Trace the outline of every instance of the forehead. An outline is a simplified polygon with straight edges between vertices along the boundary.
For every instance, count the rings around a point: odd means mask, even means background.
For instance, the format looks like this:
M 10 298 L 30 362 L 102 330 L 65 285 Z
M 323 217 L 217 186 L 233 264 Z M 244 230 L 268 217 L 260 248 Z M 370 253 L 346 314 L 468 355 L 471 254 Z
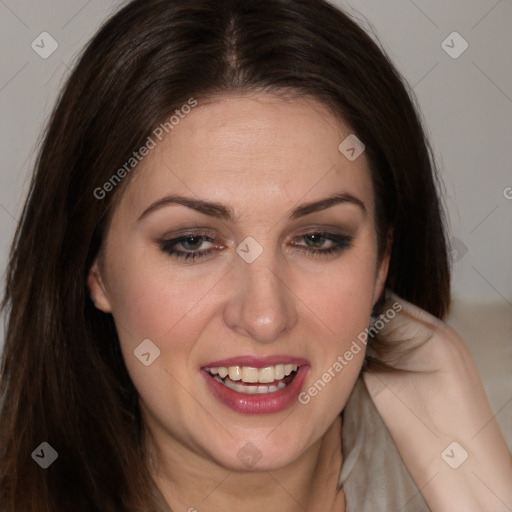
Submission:
M 339 192 L 351 193 L 361 198 L 371 211 L 372 187 L 366 159 L 364 153 L 352 162 L 337 148 L 351 133 L 350 127 L 334 116 L 321 102 L 308 98 L 283 98 L 268 94 L 248 96 L 225 96 L 201 102 L 179 121 L 169 134 L 162 138 L 139 165 L 121 200 L 122 210 L 138 213 L 151 202 L 166 194 L 179 193 L 228 204 L 235 210 L 277 210 L 281 207 Z

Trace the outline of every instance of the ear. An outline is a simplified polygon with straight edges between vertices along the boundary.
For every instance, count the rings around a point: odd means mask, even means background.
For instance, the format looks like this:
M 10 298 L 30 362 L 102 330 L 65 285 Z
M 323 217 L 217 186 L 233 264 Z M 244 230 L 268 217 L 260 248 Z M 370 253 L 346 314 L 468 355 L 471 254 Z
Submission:
M 97 258 L 89 270 L 87 282 L 91 298 L 94 303 L 96 308 L 106 313 L 111 313 L 111 306 L 99 267 Z
M 386 280 L 388 273 L 391 254 L 392 245 L 393 241 L 393 230 L 389 228 L 386 238 L 386 247 L 378 265 L 375 282 L 374 289 L 373 302 L 374 306 L 379 299 L 381 297 L 385 287 Z

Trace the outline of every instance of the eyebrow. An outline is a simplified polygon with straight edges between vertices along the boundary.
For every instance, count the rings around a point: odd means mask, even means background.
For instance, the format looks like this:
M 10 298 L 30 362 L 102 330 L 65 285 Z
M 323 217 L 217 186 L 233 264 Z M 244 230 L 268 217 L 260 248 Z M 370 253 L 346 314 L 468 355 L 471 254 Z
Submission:
M 138 222 L 151 213 L 165 206 L 176 204 L 190 208 L 203 214 L 223 220 L 233 222 L 237 221 L 233 209 L 220 203 L 176 195 L 169 195 L 158 200 L 153 203 L 139 216 Z M 346 203 L 356 205 L 366 214 L 367 211 L 365 205 L 361 200 L 349 193 L 343 193 L 341 194 L 335 194 L 322 199 L 300 205 L 292 210 L 289 216 L 290 220 L 294 220 L 301 217 L 317 212 L 322 211 L 338 204 Z

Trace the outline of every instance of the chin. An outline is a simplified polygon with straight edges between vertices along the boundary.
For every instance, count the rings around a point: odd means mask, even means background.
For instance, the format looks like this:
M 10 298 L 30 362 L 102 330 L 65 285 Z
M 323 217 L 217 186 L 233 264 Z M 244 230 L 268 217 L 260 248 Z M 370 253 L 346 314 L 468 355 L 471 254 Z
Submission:
M 272 471 L 286 467 L 302 456 L 308 447 L 305 439 L 301 440 L 285 434 L 278 435 L 275 433 L 265 434 L 261 436 L 253 435 L 240 436 L 232 442 L 232 448 L 225 445 L 219 446 L 217 450 L 213 451 L 211 445 L 208 451 L 217 464 L 231 471 L 244 472 Z

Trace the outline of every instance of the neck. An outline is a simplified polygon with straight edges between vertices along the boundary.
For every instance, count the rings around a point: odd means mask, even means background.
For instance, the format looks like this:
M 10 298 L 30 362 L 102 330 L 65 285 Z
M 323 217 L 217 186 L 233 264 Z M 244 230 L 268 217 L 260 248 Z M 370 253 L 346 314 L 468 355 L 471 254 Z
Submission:
M 158 449 L 160 454 L 158 467 L 153 476 L 159 490 L 165 500 L 172 510 L 201 511 L 236 510 L 243 499 L 244 512 L 260 512 L 265 509 L 283 512 L 318 512 L 328 510 L 344 512 L 345 506 L 343 493 L 337 489 L 342 460 L 341 419 L 339 415 L 323 436 L 311 446 L 297 459 L 285 467 L 270 471 L 234 472 L 221 467 L 185 449 Z

